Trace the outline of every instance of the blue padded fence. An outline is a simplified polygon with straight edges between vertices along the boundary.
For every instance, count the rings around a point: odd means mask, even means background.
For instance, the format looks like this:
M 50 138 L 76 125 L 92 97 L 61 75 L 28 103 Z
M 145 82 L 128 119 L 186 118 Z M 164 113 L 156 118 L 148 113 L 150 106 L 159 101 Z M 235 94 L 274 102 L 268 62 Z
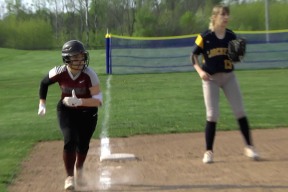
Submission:
M 192 35 L 172 37 L 152 38 L 139 38 L 125 37 L 114 35 L 107 35 L 106 40 L 107 47 L 106 55 L 107 74 L 124 74 L 147 73 L 185 72 L 194 70 L 191 64 L 190 55 L 193 48 L 195 39 L 197 35 Z M 237 36 L 246 38 L 247 42 L 247 50 L 245 58 L 242 63 L 235 65 L 235 69 L 254 69 L 277 68 L 288 68 L 288 30 L 281 30 L 279 31 L 272 31 L 268 33 L 264 32 L 236 32 Z

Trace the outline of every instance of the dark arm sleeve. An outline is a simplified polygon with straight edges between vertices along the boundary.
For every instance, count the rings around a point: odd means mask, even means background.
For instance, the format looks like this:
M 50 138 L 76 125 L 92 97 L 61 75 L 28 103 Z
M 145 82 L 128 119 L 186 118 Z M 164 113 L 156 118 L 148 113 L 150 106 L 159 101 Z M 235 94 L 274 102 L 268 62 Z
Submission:
M 41 99 L 45 99 L 46 100 L 48 90 L 48 86 L 54 83 L 55 82 L 53 82 L 49 79 L 49 75 L 46 75 L 42 80 L 40 84 L 39 93 L 40 100 Z
M 201 48 L 196 45 L 195 44 L 192 50 L 192 54 L 195 55 L 199 55 L 203 53 L 201 52 L 203 52 Z

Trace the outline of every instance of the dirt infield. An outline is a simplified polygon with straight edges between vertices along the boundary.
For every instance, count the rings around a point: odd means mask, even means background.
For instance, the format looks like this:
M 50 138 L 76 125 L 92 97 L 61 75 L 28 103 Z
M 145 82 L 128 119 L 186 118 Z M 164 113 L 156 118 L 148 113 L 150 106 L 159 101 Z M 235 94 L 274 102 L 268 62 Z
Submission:
M 92 140 L 90 147 L 90 152 L 88 156 L 85 168 L 85 175 L 89 185 L 83 188 L 78 188 L 77 191 L 94 192 L 94 191 L 137 192 L 145 191 L 162 192 L 188 191 L 195 192 L 219 191 L 236 192 L 242 191 L 257 192 L 288 192 L 288 128 L 278 128 L 280 129 L 258 130 L 253 130 L 253 138 L 262 160 L 257 162 L 247 159 L 243 154 L 243 140 L 239 132 L 235 131 L 223 132 L 217 132 L 214 151 L 215 163 L 207 165 L 202 164 L 202 158 L 204 150 L 204 133 L 198 133 L 176 134 L 144 136 L 136 136 L 128 138 L 116 138 L 110 139 L 112 153 L 131 153 L 136 155 L 138 159 L 134 160 L 115 162 L 108 161 L 104 162 L 99 162 L 100 144 L 100 140 Z M 63 191 L 65 175 L 62 160 L 62 141 L 56 141 L 54 142 L 44 142 L 40 143 L 32 150 L 31 154 L 22 164 L 22 170 L 12 185 L 8 188 L 9 192 L 58 192 Z

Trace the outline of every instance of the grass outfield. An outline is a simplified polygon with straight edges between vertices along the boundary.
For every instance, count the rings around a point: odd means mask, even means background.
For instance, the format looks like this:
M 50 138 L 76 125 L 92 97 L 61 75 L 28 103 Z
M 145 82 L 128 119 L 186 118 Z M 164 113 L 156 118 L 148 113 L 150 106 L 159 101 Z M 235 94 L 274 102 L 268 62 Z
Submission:
M 91 51 L 90 65 L 99 75 L 104 96 L 104 101 L 107 101 L 107 94 L 112 99 L 100 109 L 98 126 L 93 138 L 98 138 L 104 128 L 111 137 L 126 137 L 137 134 L 156 134 L 186 132 L 202 132 L 205 121 L 205 114 L 201 84 L 198 74 L 194 72 L 183 73 L 148 74 L 126 75 L 117 75 L 109 76 L 105 75 L 105 50 L 97 50 Z M 57 124 L 55 107 L 60 95 L 59 86 L 55 85 L 50 87 L 47 100 L 47 113 L 45 117 L 37 116 L 38 104 L 38 89 L 41 78 L 53 67 L 61 63 L 61 53 L 57 51 L 22 51 L 6 49 L 0 49 L 0 61 L 2 66 L 0 78 L 0 115 L 0 191 L 7 191 L 6 187 L 13 179 L 19 170 L 21 161 L 26 157 L 30 150 L 37 142 L 47 140 L 60 140 L 62 137 Z M 281 127 L 288 127 L 288 102 L 287 98 L 288 92 L 287 86 L 288 76 L 288 69 L 276 69 L 274 70 L 266 70 L 236 71 L 244 97 L 244 101 L 250 122 L 253 129 Z M 227 102 L 221 92 L 222 96 L 220 101 L 221 113 L 218 125 L 218 130 L 234 130 L 238 128 Z M 105 88 L 109 77 L 110 89 Z M 109 118 L 104 119 L 105 115 L 109 114 Z

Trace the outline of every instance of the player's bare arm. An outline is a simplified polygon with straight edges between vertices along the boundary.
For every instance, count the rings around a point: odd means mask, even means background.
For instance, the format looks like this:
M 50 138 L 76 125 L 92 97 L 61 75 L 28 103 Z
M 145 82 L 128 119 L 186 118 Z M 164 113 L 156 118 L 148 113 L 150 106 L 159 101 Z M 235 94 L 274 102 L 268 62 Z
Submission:
M 89 98 L 83 98 L 81 99 L 83 103 L 82 102 L 82 106 L 94 107 L 95 106 L 97 107 L 102 105 L 102 94 L 100 88 L 100 87 L 101 86 L 98 85 L 94 86 L 90 88 L 89 88 L 91 96 L 93 97 Z
M 39 105 L 42 104 L 46 105 L 44 104 L 46 104 L 46 100 L 44 99 L 40 99 L 39 101 Z

